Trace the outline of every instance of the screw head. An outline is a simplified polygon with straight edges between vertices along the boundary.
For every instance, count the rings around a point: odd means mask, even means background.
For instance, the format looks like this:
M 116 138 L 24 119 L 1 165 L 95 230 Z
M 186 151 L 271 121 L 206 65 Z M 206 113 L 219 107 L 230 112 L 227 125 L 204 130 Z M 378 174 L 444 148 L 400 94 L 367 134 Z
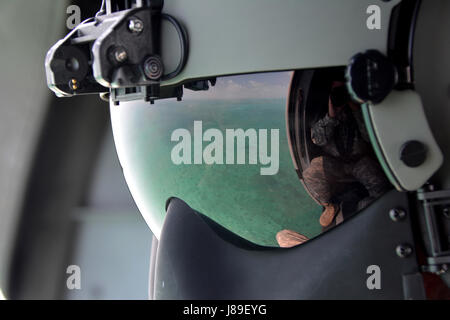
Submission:
M 392 220 L 396 222 L 403 220 L 406 216 L 406 211 L 400 208 L 394 208 L 389 211 L 389 215 Z
M 412 247 L 410 245 L 406 244 L 401 244 L 396 247 L 396 251 L 397 255 L 401 258 L 405 258 L 411 255 L 413 251 Z
M 128 57 L 126 50 L 124 48 L 120 47 L 121 48 L 117 48 L 114 52 L 114 57 L 117 62 L 121 63 L 125 61 Z
M 448 206 L 446 207 L 444 207 L 443 212 L 444 217 L 448 219 L 450 219 L 450 207 Z
M 129 20 L 128 25 L 128 30 L 133 33 L 140 33 L 142 32 L 144 28 L 144 24 L 141 20 L 136 18 L 133 18 Z

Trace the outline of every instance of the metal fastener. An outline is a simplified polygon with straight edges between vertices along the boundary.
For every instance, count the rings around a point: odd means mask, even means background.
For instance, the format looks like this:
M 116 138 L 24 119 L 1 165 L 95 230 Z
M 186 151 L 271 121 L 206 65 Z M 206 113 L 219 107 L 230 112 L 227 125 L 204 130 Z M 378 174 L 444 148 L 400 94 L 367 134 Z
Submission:
M 136 18 L 133 18 L 129 20 L 128 27 L 129 31 L 130 31 L 133 33 L 138 33 L 142 32 L 144 28 L 144 24 L 141 20 Z
M 392 220 L 396 222 L 403 220 L 406 216 L 406 211 L 400 208 L 394 208 L 389 211 L 389 215 Z
M 410 245 L 406 244 L 401 244 L 396 247 L 396 251 L 397 255 L 401 258 L 405 258 L 411 255 L 413 251 L 412 247 Z
M 450 207 L 446 206 L 448 207 L 444 207 L 443 212 L 444 217 L 448 219 L 450 219 Z
M 443 264 L 440 269 L 439 274 L 443 274 L 448 272 L 447 271 L 449 270 L 449 268 L 447 264 Z
M 128 57 L 127 53 L 125 49 L 121 47 L 118 47 L 114 52 L 114 57 L 116 61 L 120 63 L 125 61 Z

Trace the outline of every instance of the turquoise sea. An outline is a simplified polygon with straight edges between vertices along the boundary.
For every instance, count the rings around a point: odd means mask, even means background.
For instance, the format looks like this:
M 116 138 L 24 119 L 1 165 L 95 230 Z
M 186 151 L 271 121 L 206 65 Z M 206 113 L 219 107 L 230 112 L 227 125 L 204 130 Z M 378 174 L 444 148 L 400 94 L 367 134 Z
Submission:
M 285 123 L 286 99 L 247 99 L 245 100 L 230 100 L 168 101 L 152 105 L 146 104 L 121 104 L 114 117 L 121 117 L 121 127 L 116 128 L 115 136 L 121 136 L 122 141 L 134 141 L 119 148 L 125 155 L 120 154 L 131 189 L 140 194 L 135 199 L 143 214 L 158 228 L 163 222 L 165 201 L 172 196 L 178 197 L 185 201 L 193 208 L 203 213 L 228 229 L 253 242 L 263 245 L 276 246 L 275 234 L 282 229 L 292 229 L 311 238 L 319 234 L 322 230 L 318 221 L 321 209 L 307 194 L 297 176 L 291 159 L 287 142 Z M 178 142 L 171 142 L 171 134 L 175 129 L 182 128 L 188 129 L 193 136 L 194 121 L 202 121 L 203 132 L 210 128 L 216 128 L 225 133 L 225 129 L 238 129 L 279 129 L 280 139 L 279 150 L 280 154 L 278 175 L 264 176 L 260 174 L 261 165 L 174 165 L 171 160 L 171 150 Z

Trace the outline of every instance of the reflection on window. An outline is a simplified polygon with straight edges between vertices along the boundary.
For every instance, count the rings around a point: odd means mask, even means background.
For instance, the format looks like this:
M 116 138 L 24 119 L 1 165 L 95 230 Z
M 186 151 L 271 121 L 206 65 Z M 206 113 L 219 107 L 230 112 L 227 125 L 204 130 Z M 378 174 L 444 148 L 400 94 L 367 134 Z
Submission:
M 127 148 L 132 142 L 123 145 L 128 151 L 125 156 L 130 162 L 128 172 L 137 172 L 127 181 L 132 181 L 132 193 L 146 192 L 133 198 L 142 199 L 139 205 L 157 236 L 165 216 L 157 214 L 164 212 L 166 200 L 173 196 L 180 198 L 190 206 L 236 234 L 259 245 L 278 246 L 276 236 L 279 231 L 288 228 L 300 231 L 305 237 L 312 238 L 321 233 L 321 226 L 317 223 L 321 209 L 307 193 L 299 180 L 292 161 L 286 131 L 286 105 L 292 71 L 231 76 L 217 78 L 217 83 L 206 91 L 184 90 L 183 100 L 179 102 L 174 99 L 158 101 L 150 108 L 145 104 L 139 105 L 140 115 L 127 123 L 126 133 L 138 126 L 141 119 L 145 118 L 145 136 L 140 139 L 143 143 L 151 141 L 151 152 L 145 153 L 145 162 L 137 161 L 144 156 L 134 150 L 150 150 L 149 142 L 140 148 Z M 123 123 L 130 109 L 124 106 L 123 111 L 117 118 Z
M 301 168 L 304 185 L 309 193 L 323 208 L 319 221 L 321 227 L 325 230 L 340 223 L 354 213 L 363 209 L 388 190 L 390 186 L 372 150 L 362 114 L 361 106 L 352 100 L 346 87 L 343 70 L 334 69 L 330 70 L 308 71 L 312 77 L 307 81 L 298 81 L 299 88 L 292 88 L 300 93 L 303 88 L 310 87 L 306 100 L 303 92 L 296 97 L 297 101 L 291 101 L 301 118 L 296 127 L 291 129 L 295 132 L 293 141 L 296 145 L 298 164 Z M 287 232 L 278 236 L 288 245 L 305 242 L 297 233 Z

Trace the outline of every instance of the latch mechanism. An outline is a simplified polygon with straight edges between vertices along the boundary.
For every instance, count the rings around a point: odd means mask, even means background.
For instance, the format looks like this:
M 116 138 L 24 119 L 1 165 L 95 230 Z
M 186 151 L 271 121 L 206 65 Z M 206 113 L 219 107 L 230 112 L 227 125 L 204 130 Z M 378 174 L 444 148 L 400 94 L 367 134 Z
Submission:
M 49 51 L 46 58 L 46 68 L 48 87 L 61 97 L 68 97 L 80 94 L 106 93 L 110 92 L 113 102 L 141 99 L 148 101 L 161 98 L 172 97 L 182 98 L 182 90 L 175 89 L 160 91 L 160 82 L 172 78 L 179 74 L 185 65 L 187 57 L 187 39 L 185 31 L 174 17 L 162 13 L 164 0 L 136 1 L 132 6 L 128 0 L 127 5 L 119 6 L 118 1 L 106 0 L 106 12 L 102 11 L 95 16 L 81 23 L 64 38 L 55 44 Z M 179 35 L 182 53 L 179 64 L 176 70 L 166 74 L 161 56 L 161 22 L 164 18 L 173 24 Z

